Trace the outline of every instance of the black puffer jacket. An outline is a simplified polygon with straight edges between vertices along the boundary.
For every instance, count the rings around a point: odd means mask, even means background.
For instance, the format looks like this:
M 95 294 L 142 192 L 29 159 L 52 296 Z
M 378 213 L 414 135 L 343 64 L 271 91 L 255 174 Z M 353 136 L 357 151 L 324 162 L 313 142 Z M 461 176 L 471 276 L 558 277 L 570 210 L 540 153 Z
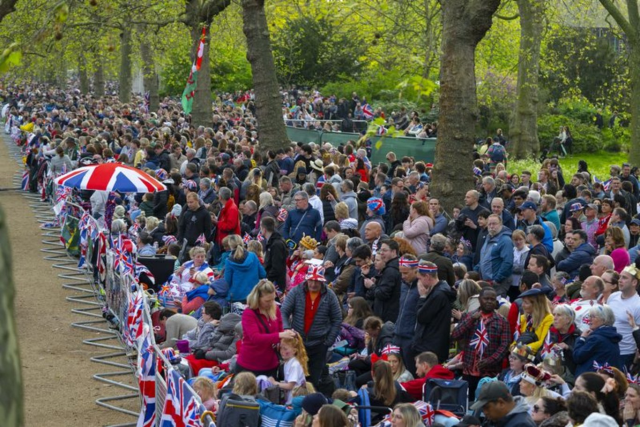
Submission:
M 440 281 L 425 297 L 420 297 L 417 307 L 417 319 L 415 333 L 413 340 L 413 345 L 414 355 L 427 351 L 435 353 L 442 364 L 448 357 L 450 344 L 451 311 L 452 305 L 456 298 L 456 294 L 448 284 L 444 281 Z
M 368 294 L 373 294 L 373 311 L 375 315 L 381 318 L 383 322 L 389 321 L 395 323 L 399 313 L 399 306 L 401 290 L 401 275 L 399 271 L 399 267 L 398 258 L 389 260 L 377 279 L 375 286 L 369 289 Z

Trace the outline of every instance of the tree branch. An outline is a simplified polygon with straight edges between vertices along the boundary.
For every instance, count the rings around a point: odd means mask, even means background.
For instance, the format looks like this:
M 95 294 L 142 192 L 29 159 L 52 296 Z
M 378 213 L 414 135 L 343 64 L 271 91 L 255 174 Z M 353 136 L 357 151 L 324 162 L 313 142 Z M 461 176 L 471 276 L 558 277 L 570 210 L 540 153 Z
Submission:
M 8 15 L 15 11 L 15 6 L 18 0 L 0 0 L 0 22 Z
M 615 6 L 612 0 L 599 0 L 602 5 L 609 13 L 614 19 L 630 40 L 633 39 L 635 44 L 636 35 L 636 30 L 629 22 L 624 16 L 620 10 Z

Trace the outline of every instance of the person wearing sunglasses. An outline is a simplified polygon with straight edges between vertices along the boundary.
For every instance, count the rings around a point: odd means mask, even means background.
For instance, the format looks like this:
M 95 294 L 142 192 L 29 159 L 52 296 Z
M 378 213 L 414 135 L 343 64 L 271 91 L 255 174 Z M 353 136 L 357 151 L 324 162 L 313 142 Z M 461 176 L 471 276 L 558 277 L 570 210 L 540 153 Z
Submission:
M 531 416 L 534 422 L 538 425 L 544 424 L 545 425 L 566 425 L 569 421 L 565 402 L 562 398 L 542 397 L 533 405 Z

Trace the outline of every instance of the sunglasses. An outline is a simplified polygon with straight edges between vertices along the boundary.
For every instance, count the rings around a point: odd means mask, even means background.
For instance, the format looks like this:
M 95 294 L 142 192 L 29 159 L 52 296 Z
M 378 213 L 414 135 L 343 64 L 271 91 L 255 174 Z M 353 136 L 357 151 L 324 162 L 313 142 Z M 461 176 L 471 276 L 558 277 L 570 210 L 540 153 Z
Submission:
M 536 404 L 536 405 L 533 406 L 533 412 L 536 413 L 541 412 L 545 413 L 544 408 L 542 408 Z

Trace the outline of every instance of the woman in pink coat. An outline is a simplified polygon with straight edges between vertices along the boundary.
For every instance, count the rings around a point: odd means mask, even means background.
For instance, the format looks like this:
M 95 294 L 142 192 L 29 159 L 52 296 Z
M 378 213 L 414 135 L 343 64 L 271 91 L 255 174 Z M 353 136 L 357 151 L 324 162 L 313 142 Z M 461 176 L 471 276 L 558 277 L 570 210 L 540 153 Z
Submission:
M 408 219 L 403 222 L 403 230 L 404 238 L 408 240 L 419 256 L 427 252 L 430 231 L 434 225 L 432 214 L 428 206 L 427 202 L 421 201 L 417 201 L 411 205 L 410 211 Z
M 253 289 L 247 297 L 247 307 L 243 313 L 242 318 L 243 341 L 238 355 L 236 372 L 249 371 L 257 375 L 276 376 L 279 360 L 276 353 L 276 348 L 282 338 L 292 338 L 297 335 L 291 330 L 284 331 L 281 312 L 275 302 L 276 292 L 274 284 L 263 278 Z

